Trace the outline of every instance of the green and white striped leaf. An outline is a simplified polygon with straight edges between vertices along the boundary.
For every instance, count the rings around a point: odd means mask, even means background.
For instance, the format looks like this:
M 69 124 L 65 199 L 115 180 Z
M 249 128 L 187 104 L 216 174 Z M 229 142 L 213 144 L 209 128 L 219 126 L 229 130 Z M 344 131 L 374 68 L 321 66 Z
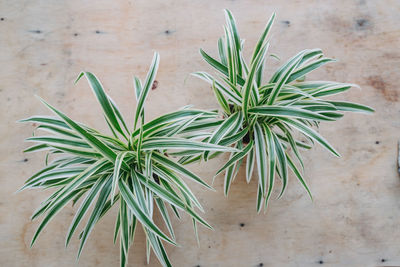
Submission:
M 314 112 L 303 109 L 290 107 L 291 106 L 273 106 L 267 105 L 269 106 L 260 106 L 249 109 L 249 113 L 253 113 L 259 115 L 271 116 L 278 117 L 287 117 L 303 119 L 314 120 L 331 121 L 332 119 L 330 118 Z
M 138 101 L 136 110 L 134 123 L 135 127 L 134 127 L 136 130 L 136 126 L 139 118 L 142 112 L 144 107 L 144 103 L 147 97 L 149 91 L 153 84 L 158 69 L 159 63 L 159 54 L 155 51 L 151 65 L 144 84 L 142 90 L 140 91 L 140 95 Z
M 318 142 L 333 154 L 338 157 L 340 157 L 339 153 L 321 136 L 316 132 L 310 128 L 299 122 L 285 118 L 282 118 L 281 120 L 297 129 L 307 136 Z
M 269 165 L 268 166 L 269 170 L 268 175 L 268 187 L 267 194 L 265 200 L 265 209 L 266 209 L 274 186 L 275 172 L 277 159 L 277 157 L 279 162 L 278 147 L 280 146 L 279 141 L 275 140 L 272 130 L 267 126 L 265 125 L 264 127 L 266 143 L 267 147 L 268 155 L 268 161 Z
M 246 179 L 247 183 L 250 183 L 253 173 L 254 166 L 255 160 L 255 149 L 253 148 L 248 152 L 247 156 L 246 167 Z
M 76 81 L 77 82 L 83 75 L 88 80 L 89 84 L 98 100 L 103 110 L 105 116 L 109 125 L 111 125 L 113 130 L 115 130 L 120 133 L 120 134 L 126 138 L 126 136 L 118 122 L 117 117 L 115 110 L 109 100 L 110 99 L 106 94 L 100 82 L 95 75 L 89 72 L 82 72 L 78 77 Z
M 236 151 L 236 149 L 229 147 L 222 146 L 211 143 L 207 143 L 180 138 L 168 137 L 155 137 L 153 138 L 149 138 L 143 142 L 142 150 L 150 150 L 161 149 L 159 150 L 168 149 L 183 149 L 187 150 L 208 151 L 215 151 L 232 152 Z
M 254 126 L 254 135 L 255 149 L 255 153 L 257 165 L 259 180 L 259 184 L 261 188 L 262 193 L 262 197 L 264 197 L 266 191 L 267 175 L 267 156 L 266 151 L 267 149 L 265 140 L 265 136 L 262 129 L 260 125 L 256 122 Z
M 119 186 L 122 198 L 123 198 L 129 208 L 138 220 L 145 226 L 153 233 L 169 243 L 176 245 L 176 243 L 161 231 L 154 223 L 145 213 L 140 207 L 135 197 L 131 191 L 130 192 L 129 188 L 124 181 L 120 180 L 119 181 Z

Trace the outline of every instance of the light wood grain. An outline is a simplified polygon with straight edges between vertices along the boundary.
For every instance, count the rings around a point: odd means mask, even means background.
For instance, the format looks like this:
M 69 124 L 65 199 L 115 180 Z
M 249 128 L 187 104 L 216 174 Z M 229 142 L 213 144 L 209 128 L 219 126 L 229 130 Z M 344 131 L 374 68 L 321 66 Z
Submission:
M 241 34 L 246 40 L 245 46 L 249 54 L 270 14 L 276 10 L 278 17 L 274 28 L 271 51 L 286 59 L 301 49 L 320 47 L 329 56 L 339 59 L 338 63 L 330 65 L 312 74 L 310 78 L 356 83 L 362 87 L 345 94 L 342 98 L 373 106 L 377 112 L 371 116 L 350 114 L 337 123 L 321 125 L 320 131 L 341 152 L 342 158 L 335 158 L 319 147 L 305 153 L 306 175 L 314 196 L 313 203 L 293 176 L 287 192 L 281 200 L 271 202 L 267 215 L 257 215 L 255 209 L 256 185 L 254 180 L 248 186 L 242 173 L 236 178 L 228 198 L 223 197 L 222 178 L 217 179 L 215 185 L 217 192 L 208 192 L 192 184 L 206 210 L 205 218 L 214 226 L 215 232 L 200 228 L 200 248 L 196 244 L 189 218 L 173 222 L 180 247 L 167 247 L 174 266 L 275 266 L 367 266 L 400 265 L 400 182 L 397 170 L 397 143 L 400 133 L 400 90 L 398 86 L 400 75 L 400 2 L 396 0 L 322 1 L 260 1 L 256 0 L 206 1 L 28 1 L 4 0 L 0 2 L 0 122 L 0 266 L 74 266 L 78 243 L 76 237 L 69 248 L 64 248 L 65 234 L 75 210 L 69 206 L 51 223 L 33 248 L 29 250 L 29 243 L 38 222 L 31 222 L 29 216 L 49 192 L 30 191 L 14 194 L 28 176 L 43 165 L 43 159 L 37 155 L 23 155 L 21 151 L 29 145 L 22 140 L 31 135 L 34 126 L 15 124 L 16 120 L 38 113 L 49 114 L 32 95 L 38 94 L 71 116 L 101 129 L 106 128 L 99 113 L 100 109 L 85 81 L 72 85 L 76 75 L 82 70 L 89 70 L 98 76 L 126 116 L 132 120 L 134 105 L 132 78 L 134 74 L 144 78 L 154 50 L 161 54 L 158 88 L 150 93 L 146 108 L 149 119 L 187 104 L 205 108 L 217 107 L 211 89 L 204 83 L 189 76 L 190 71 L 209 70 L 197 51 L 201 47 L 216 55 L 216 40 L 222 34 L 223 8 L 230 8 L 236 16 Z M 119 248 L 112 243 L 115 209 L 94 230 L 79 262 L 79 266 L 119 266 Z M 129 266 L 143 266 L 145 262 L 144 233 L 139 231 L 129 255 Z M 206 165 L 202 164 L 191 168 L 209 181 L 225 159 L 219 158 Z M 268 73 L 279 64 L 271 60 Z M 149 266 L 160 266 L 154 256 Z

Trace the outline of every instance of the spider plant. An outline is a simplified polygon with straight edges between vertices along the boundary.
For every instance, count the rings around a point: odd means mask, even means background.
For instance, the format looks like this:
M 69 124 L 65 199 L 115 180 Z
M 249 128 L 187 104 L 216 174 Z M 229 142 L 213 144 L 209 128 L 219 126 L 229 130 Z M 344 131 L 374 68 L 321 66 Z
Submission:
M 82 72 L 76 81 L 85 76 L 101 107 L 105 120 L 111 131 L 111 135 L 104 134 L 82 123 L 75 121 L 51 105 L 40 99 L 56 116 L 34 116 L 21 121 L 38 123 L 37 129 L 47 134 L 27 138 L 27 141 L 38 143 L 26 149 L 25 152 L 46 151 L 46 166 L 28 179 L 21 189 L 36 188 L 54 190 L 33 215 L 32 220 L 43 214 L 44 217 L 32 239 L 31 247 L 39 235 L 56 214 L 70 202 L 74 203 L 83 198 L 67 233 L 66 247 L 87 213 L 88 219 L 79 236 L 80 242 L 78 258 L 95 224 L 118 202 L 119 206 L 115 224 L 114 244 L 119 234 L 121 267 L 127 265 L 128 249 L 133 242 L 136 228 L 140 222 L 146 235 L 147 261 L 152 249 L 163 266 L 171 266 L 163 242 L 176 245 L 175 237 L 167 206 L 171 207 L 175 215 L 180 218 L 179 209 L 191 216 L 197 238 L 197 222 L 210 229 L 211 227 L 194 209 L 204 210 L 201 205 L 181 176 L 187 177 L 210 190 L 210 186 L 195 174 L 168 157 L 167 150 L 220 151 L 232 151 L 232 149 L 218 145 L 200 142 L 193 139 L 185 139 L 179 136 L 183 130 L 186 134 L 202 129 L 201 125 L 206 124 L 215 119 L 217 113 L 186 108 L 163 115 L 144 124 L 144 103 L 155 78 L 159 63 L 159 56 L 156 52 L 143 85 L 137 77 L 133 78 L 137 103 L 133 130 L 129 129 L 115 102 L 106 94 L 99 80 L 91 72 Z M 165 234 L 154 221 L 152 216 L 157 208 L 170 235 Z
M 324 97 L 341 93 L 350 89 L 354 84 L 325 81 L 306 81 L 305 76 L 316 69 L 335 60 L 325 57 L 320 49 L 307 49 L 300 52 L 291 58 L 275 71 L 269 79 L 264 78 L 264 69 L 267 58 L 269 45 L 268 35 L 275 19 L 275 13 L 271 16 L 255 47 L 250 60 L 246 61 L 243 55 L 243 46 L 244 40 L 240 38 L 234 17 L 229 10 L 225 10 L 226 26 L 224 26 L 224 36 L 218 40 L 218 47 L 219 59 L 213 57 L 204 51 L 200 50 L 203 59 L 217 72 L 217 76 L 213 76 L 205 72 L 196 72 L 194 75 L 208 82 L 212 87 L 223 114 L 223 120 L 218 121 L 218 127 L 204 141 L 213 144 L 227 144 L 226 139 L 231 141 L 227 142 L 242 151 L 232 152 L 229 159 L 223 167 L 218 170 L 217 175 L 225 170 L 224 192 L 227 196 L 231 184 L 237 173 L 242 161 L 246 156 L 246 179 L 249 183 L 251 179 L 255 163 L 257 163 L 258 179 L 257 212 L 266 207 L 274 189 L 275 179 L 277 175 L 282 183 L 278 198 L 282 196 L 288 184 L 288 169 L 292 171 L 312 199 L 310 191 L 299 168 L 296 164 L 296 159 L 303 169 L 304 167 L 299 149 L 310 149 L 314 142 L 318 143 L 336 156 L 340 155 L 312 126 L 318 126 L 321 121 L 335 121 L 341 118 L 344 111 L 370 113 L 374 111 L 370 108 L 362 105 L 349 102 L 326 100 Z M 200 159 L 197 155 L 189 155 L 181 161 L 188 162 Z M 208 159 L 217 153 L 203 152 L 201 158 Z M 305 143 L 298 139 L 302 134 L 309 142 Z

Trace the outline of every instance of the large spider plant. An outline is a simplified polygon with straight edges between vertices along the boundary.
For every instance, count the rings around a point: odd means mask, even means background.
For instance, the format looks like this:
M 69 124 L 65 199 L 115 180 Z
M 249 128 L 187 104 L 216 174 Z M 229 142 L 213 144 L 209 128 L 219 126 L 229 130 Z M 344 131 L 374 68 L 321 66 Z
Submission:
M 269 47 L 268 36 L 276 14 L 271 16 L 255 47 L 249 62 L 245 61 L 243 54 L 243 41 L 239 36 L 234 17 L 230 11 L 225 10 L 226 24 L 224 28 L 225 35 L 218 40 L 219 59 L 215 59 L 204 51 L 200 50 L 202 56 L 219 74 L 216 78 L 205 72 L 197 72 L 193 74 L 208 82 L 212 87 L 222 110 L 224 119 L 220 121 L 218 126 L 213 133 L 204 140 L 211 144 L 223 144 L 228 137 L 235 141 L 234 146 L 242 151 L 231 153 L 229 161 L 216 174 L 225 171 L 224 191 L 227 196 L 231 183 L 236 175 L 244 157 L 247 157 L 246 168 L 246 179 L 248 183 L 251 179 L 255 162 L 257 162 L 258 182 L 257 211 L 261 211 L 262 206 L 266 207 L 273 191 L 276 175 L 280 178 L 282 186 L 278 198 L 286 191 L 288 179 L 288 168 L 292 171 L 312 198 L 310 191 L 305 182 L 301 172 L 295 163 L 293 154 L 300 164 L 304 168 L 299 148 L 309 149 L 315 141 L 335 155 L 339 156 L 338 152 L 319 134 L 311 126 L 317 126 L 322 121 L 335 121 L 343 116 L 343 111 L 360 112 L 369 113 L 373 111 L 370 107 L 348 102 L 324 100 L 324 97 L 344 92 L 351 88 L 353 84 L 324 81 L 305 81 L 305 75 L 329 62 L 335 61 L 325 57 L 320 49 L 308 49 L 300 52 L 291 58 L 273 73 L 272 77 L 268 80 L 264 78 L 264 69 Z M 296 130 L 312 143 L 307 144 L 300 141 L 294 133 Z M 191 155 L 181 161 L 188 162 L 199 159 L 199 156 Z M 206 152 L 202 156 L 206 161 L 212 154 Z
M 211 229 L 211 226 L 198 215 L 194 207 L 204 210 L 198 200 L 180 176 L 185 176 L 207 188 L 211 187 L 195 174 L 169 158 L 165 150 L 224 151 L 233 151 L 229 148 L 178 137 L 183 131 L 187 134 L 204 128 L 217 117 L 217 113 L 185 108 L 159 117 L 144 124 L 144 103 L 155 78 L 159 62 L 159 57 L 156 52 L 144 84 L 137 77 L 133 78 L 137 103 L 133 130 L 129 130 L 117 106 L 105 92 L 98 79 L 92 74 L 88 72 L 81 73 L 77 80 L 85 76 L 102 108 L 105 119 L 113 135 L 103 134 L 94 129 L 75 121 L 43 100 L 41 100 L 57 117 L 35 116 L 21 121 L 39 123 L 38 129 L 52 134 L 29 137 L 27 141 L 39 143 L 25 150 L 24 152 L 47 151 L 46 162 L 47 166 L 29 178 L 22 189 L 34 188 L 51 189 L 55 190 L 41 205 L 31 218 L 35 219 L 40 215 L 45 215 L 32 239 L 31 246 L 42 231 L 58 212 L 70 202 L 75 203 L 84 196 L 67 233 L 66 246 L 87 213 L 88 219 L 79 236 L 80 244 L 78 253 L 79 257 L 90 233 L 95 225 L 115 203 L 119 203 L 119 210 L 115 225 L 114 238 L 115 243 L 119 232 L 121 266 L 126 266 L 128 249 L 134 240 L 135 230 L 139 222 L 143 227 L 147 242 L 147 261 L 152 249 L 163 266 L 171 266 L 162 241 L 175 245 L 175 236 L 167 208 L 168 204 L 179 219 L 178 210 L 183 210 L 192 217 L 194 229 L 197 237 L 197 222 Z M 165 234 L 153 221 L 154 205 L 158 208 L 170 235 Z

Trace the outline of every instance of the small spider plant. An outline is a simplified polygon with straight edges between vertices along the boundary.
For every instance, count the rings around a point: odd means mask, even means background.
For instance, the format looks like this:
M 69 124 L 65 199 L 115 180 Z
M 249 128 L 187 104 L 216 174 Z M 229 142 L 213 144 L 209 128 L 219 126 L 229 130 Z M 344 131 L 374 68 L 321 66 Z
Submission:
M 141 224 L 146 235 L 147 261 L 152 249 L 163 266 L 171 266 L 163 242 L 176 245 L 174 233 L 167 207 L 169 205 L 175 215 L 180 218 L 179 209 L 191 216 L 197 238 L 197 222 L 210 229 L 212 227 L 194 211 L 196 207 L 203 211 L 201 204 L 181 177 L 183 176 L 194 181 L 207 188 L 212 188 L 198 176 L 170 158 L 166 152 L 170 150 L 211 151 L 232 151 L 232 148 L 197 141 L 180 137 L 181 132 L 188 134 L 202 129 L 216 117 L 217 113 L 186 108 L 164 115 L 145 123 L 144 104 L 155 78 L 159 63 L 159 56 L 156 52 L 143 86 L 137 77 L 133 78 L 137 103 L 133 130 L 129 129 L 115 102 L 107 95 L 98 79 L 91 72 L 82 72 L 76 81 L 85 76 L 101 107 L 105 120 L 111 131 L 111 135 L 105 134 L 72 119 L 51 105 L 40 99 L 56 116 L 34 116 L 21 121 L 39 124 L 37 129 L 48 134 L 27 138 L 27 141 L 37 143 L 24 152 L 47 151 L 46 166 L 28 179 L 22 189 L 34 188 L 53 189 L 53 193 L 45 200 L 33 215 L 32 220 L 43 214 L 43 219 L 33 237 L 31 245 L 56 214 L 70 202 L 74 203 L 83 198 L 68 231 L 65 244 L 67 245 L 84 217 L 88 216 L 87 223 L 79 234 L 80 244 L 78 253 L 79 257 L 91 231 L 99 220 L 118 202 L 119 209 L 114 232 L 114 244 L 119 234 L 121 266 L 126 266 L 129 248 L 133 241 L 136 227 Z M 155 208 L 159 211 L 170 235 L 163 232 L 153 219 Z
M 304 168 L 299 149 L 310 149 L 313 143 L 317 142 L 336 156 L 340 155 L 312 126 L 318 126 L 321 121 L 336 121 L 342 117 L 344 111 L 369 113 L 373 111 L 370 107 L 349 102 L 325 100 L 324 97 L 341 93 L 351 89 L 352 84 L 327 81 L 305 81 L 305 76 L 315 69 L 335 60 L 325 57 L 320 49 L 308 49 L 300 52 L 291 58 L 275 71 L 269 79 L 264 78 L 264 69 L 267 58 L 269 45 L 268 35 L 275 18 L 275 13 L 271 16 L 255 47 L 250 60 L 246 61 L 243 55 L 243 46 L 244 40 L 240 38 L 233 15 L 229 10 L 225 10 L 226 24 L 224 28 L 224 36 L 218 40 L 218 48 L 219 58 L 214 58 L 204 51 L 200 50 L 202 57 L 219 75 L 213 76 L 205 72 L 197 72 L 193 74 L 211 85 L 223 113 L 223 119 L 213 133 L 204 140 L 211 144 L 225 144 L 228 138 L 240 152 L 232 152 L 228 161 L 216 174 L 225 171 L 224 192 L 227 196 L 231 184 L 244 158 L 247 157 L 246 166 L 246 179 L 249 183 L 251 179 L 255 163 L 257 163 L 258 181 L 257 212 L 266 207 L 274 189 L 275 177 L 279 177 L 282 185 L 278 198 L 282 196 L 287 187 L 288 179 L 288 170 L 291 170 L 312 198 L 310 191 L 295 161 L 294 156 L 300 165 Z M 199 159 L 199 156 L 192 155 L 185 158 L 181 162 L 189 162 Z M 202 156 L 205 160 L 217 153 L 204 152 Z M 310 142 L 305 143 L 298 139 L 301 134 Z

